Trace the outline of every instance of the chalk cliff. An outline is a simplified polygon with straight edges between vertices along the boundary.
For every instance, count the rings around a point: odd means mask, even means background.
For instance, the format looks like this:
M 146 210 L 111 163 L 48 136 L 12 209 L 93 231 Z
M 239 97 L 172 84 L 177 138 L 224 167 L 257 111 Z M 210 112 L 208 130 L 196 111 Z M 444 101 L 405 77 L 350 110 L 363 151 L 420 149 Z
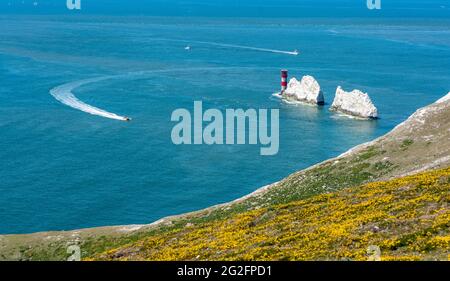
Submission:
M 362 92 L 358 90 L 354 90 L 350 92 L 346 92 L 339 86 L 336 91 L 336 94 L 332 105 L 330 109 L 334 111 L 340 112 L 349 115 L 357 117 L 370 119 L 374 119 L 378 118 L 378 110 L 372 102 L 368 94 Z
M 324 104 L 324 96 L 322 92 L 319 84 L 314 77 L 310 76 L 304 76 L 299 82 L 295 77 L 291 79 L 288 84 L 287 88 L 283 95 L 283 98 L 291 100 L 313 104 L 322 105 Z

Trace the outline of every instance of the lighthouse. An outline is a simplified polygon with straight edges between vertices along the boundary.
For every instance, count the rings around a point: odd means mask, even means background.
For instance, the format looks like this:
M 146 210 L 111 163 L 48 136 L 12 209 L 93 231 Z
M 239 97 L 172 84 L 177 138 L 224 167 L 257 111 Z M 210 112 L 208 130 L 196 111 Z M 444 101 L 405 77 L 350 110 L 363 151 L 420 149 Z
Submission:
M 281 96 L 284 93 L 287 88 L 287 82 L 288 74 L 288 70 L 283 69 L 282 71 L 281 69 Z

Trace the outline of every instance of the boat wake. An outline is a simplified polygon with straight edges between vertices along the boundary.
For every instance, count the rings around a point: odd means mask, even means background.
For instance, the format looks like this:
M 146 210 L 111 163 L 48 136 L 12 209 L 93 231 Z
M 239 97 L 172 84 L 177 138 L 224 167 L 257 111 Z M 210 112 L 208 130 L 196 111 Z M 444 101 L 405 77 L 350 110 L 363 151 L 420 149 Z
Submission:
M 159 41 L 180 42 L 189 44 L 194 44 L 214 46 L 225 48 L 239 49 L 256 51 L 263 52 L 283 54 L 296 56 L 300 54 L 299 50 L 290 51 L 274 49 L 255 47 L 242 45 L 232 44 L 221 43 L 217 42 L 203 41 L 190 40 L 180 39 L 156 38 L 152 38 L 151 40 Z M 184 49 L 188 50 L 186 48 L 191 49 L 191 45 L 189 45 Z
M 58 86 L 50 90 L 50 93 L 55 99 L 68 106 L 93 115 L 101 116 L 106 118 L 118 120 L 123 121 L 129 121 L 130 118 L 123 116 L 118 115 L 90 105 L 85 103 L 80 100 L 74 95 L 72 91 L 77 88 L 87 84 L 93 83 L 113 78 L 109 76 L 104 76 L 106 77 L 101 77 L 89 79 L 82 80 L 69 83 Z
M 200 67 L 198 68 L 188 68 L 166 69 L 145 71 L 133 72 L 125 74 L 105 76 L 81 80 L 68 83 L 58 86 L 50 90 L 50 94 L 57 100 L 63 104 L 75 109 L 94 115 L 116 120 L 125 121 L 131 121 L 131 118 L 113 113 L 107 111 L 85 103 L 76 97 L 73 92 L 77 88 L 89 84 L 111 79 L 118 79 L 149 75 L 150 74 L 164 73 L 182 71 L 201 71 L 220 70 L 241 69 L 243 68 L 248 69 L 249 67 Z
M 191 42 L 199 44 L 203 44 L 221 47 L 228 48 L 243 49 L 256 51 L 274 53 L 290 55 L 294 55 L 295 56 L 299 55 L 299 52 L 296 50 L 292 51 L 288 51 L 273 49 L 254 47 L 241 45 L 229 44 L 220 43 L 203 41 L 191 41 Z

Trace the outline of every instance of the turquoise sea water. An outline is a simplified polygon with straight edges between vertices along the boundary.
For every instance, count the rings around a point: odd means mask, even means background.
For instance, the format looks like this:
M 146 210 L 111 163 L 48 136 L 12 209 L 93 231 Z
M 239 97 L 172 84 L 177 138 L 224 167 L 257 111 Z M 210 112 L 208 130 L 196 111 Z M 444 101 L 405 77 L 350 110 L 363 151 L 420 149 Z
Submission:
M 23 233 L 47 230 L 62 230 L 107 225 L 148 223 L 165 216 L 186 212 L 233 200 L 269 183 L 279 180 L 293 172 L 337 155 L 356 145 L 384 134 L 420 107 L 428 104 L 450 91 L 450 20 L 397 20 L 257 19 L 174 18 L 84 16 L 0 16 L 0 228 L 0 233 Z M 174 124 L 170 122 L 171 112 L 178 108 L 192 109 L 194 100 L 202 100 L 205 108 L 280 108 L 280 152 L 274 157 L 259 156 L 259 146 L 238 145 L 230 146 L 174 146 L 169 135 Z M 314 75 L 321 85 L 328 103 L 324 108 L 283 104 L 271 94 L 279 89 L 279 72 L 280 68 L 288 68 L 291 76 Z M 338 84 L 349 90 L 357 88 L 369 93 L 379 110 L 381 119 L 376 121 L 360 121 L 340 117 L 327 111 Z M 49 93 L 53 88 L 66 83 L 106 76 L 114 78 L 83 84 L 73 90 L 82 102 L 134 119 L 130 124 L 88 114 L 62 104 Z M 289 51 L 299 49 L 302 53 L 296 56 L 229 47 L 220 43 Z M 192 51 L 185 51 L 185 45 L 191 45 Z

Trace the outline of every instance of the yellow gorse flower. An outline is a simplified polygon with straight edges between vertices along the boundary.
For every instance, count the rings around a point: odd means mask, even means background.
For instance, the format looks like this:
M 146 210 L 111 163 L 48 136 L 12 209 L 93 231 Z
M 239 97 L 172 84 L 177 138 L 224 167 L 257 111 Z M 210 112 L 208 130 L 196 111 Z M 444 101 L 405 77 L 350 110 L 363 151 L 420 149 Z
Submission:
M 381 250 L 381 260 L 423 260 L 438 256 L 445 260 L 450 250 L 450 186 L 449 182 L 450 168 L 382 182 L 370 183 L 360 187 L 342 190 L 334 193 L 318 195 L 311 198 L 244 212 L 220 219 L 166 231 L 143 238 L 139 241 L 116 249 L 112 249 L 91 258 L 96 259 L 204 260 L 338 260 L 343 259 L 368 260 L 367 247 L 374 244 Z M 131 255 L 117 255 L 124 252 L 128 249 L 138 249 Z

